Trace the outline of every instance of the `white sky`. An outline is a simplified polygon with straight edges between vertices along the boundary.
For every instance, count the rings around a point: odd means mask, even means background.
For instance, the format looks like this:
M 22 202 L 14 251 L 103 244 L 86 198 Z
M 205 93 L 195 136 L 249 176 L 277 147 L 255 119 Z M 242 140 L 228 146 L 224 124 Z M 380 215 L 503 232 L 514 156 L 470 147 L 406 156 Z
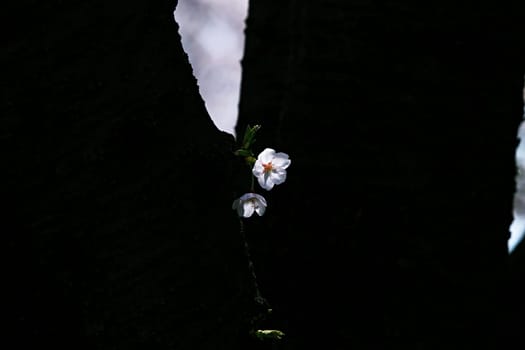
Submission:
M 525 234 L 525 122 L 522 122 L 518 131 L 518 136 L 520 142 L 516 152 L 516 162 L 518 171 L 518 175 L 516 177 L 516 192 L 514 200 L 514 221 L 510 227 L 511 237 L 508 242 L 509 252 L 512 252 L 515 247 L 522 241 Z M 525 101 L 525 87 L 523 93 L 523 100 Z M 524 105 L 524 118 L 525 116 L 525 104 Z
M 248 7 L 248 0 L 179 0 L 174 15 L 176 20 L 179 25 L 184 49 L 188 55 L 193 68 L 194 74 L 198 81 L 200 92 L 210 116 L 218 129 L 229 133 L 235 136 L 235 126 L 237 121 L 241 76 L 241 64 L 244 48 L 244 30 Z
M 217 128 L 235 136 L 235 127 L 238 116 L 238 106 L 240 93 L 241 71 L 241 64 L 244 48 L 244 37 L 245 21 L 248 9 L 248 0 L 179 0 L 174 16 L 180 27 L 180 32 L 184 49 L 188 55 L 195 75 L 198 81 L 199 89 L 209 114 Z M 516 178 L 517 191 L 514 201 L 514 221 L 510 227 L 511 237 L 508 243 L 509 253 L 517 246 L 525 234 L 525 124 L 521 125 L 518 135 L 521 141 L 516 152 L 517 166 L 521 173 Z

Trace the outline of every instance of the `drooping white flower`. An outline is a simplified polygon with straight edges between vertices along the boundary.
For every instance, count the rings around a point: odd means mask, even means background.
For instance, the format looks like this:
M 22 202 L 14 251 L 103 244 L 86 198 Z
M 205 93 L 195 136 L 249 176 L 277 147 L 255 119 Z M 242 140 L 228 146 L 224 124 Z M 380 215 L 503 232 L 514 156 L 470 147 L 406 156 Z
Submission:
M 259 154 L 251 172 L 257 179 L 261 187 L 267 190 L 271 190 L 274 185 L 282 184 L 286 179 L 286 170 L 291 163 L 288 154 L 280 152 L 276 153 L 275 149 L 267 148 Z
M 237 199 L 233 201 L 232 209 L 237 210 L 238 215 L 242 217 L 249 218 L 255 211 L 261 217 L 264 213 L 267 207 L 267 203 L 264 197 L 258 194 L 254 193 L 246 193 Z

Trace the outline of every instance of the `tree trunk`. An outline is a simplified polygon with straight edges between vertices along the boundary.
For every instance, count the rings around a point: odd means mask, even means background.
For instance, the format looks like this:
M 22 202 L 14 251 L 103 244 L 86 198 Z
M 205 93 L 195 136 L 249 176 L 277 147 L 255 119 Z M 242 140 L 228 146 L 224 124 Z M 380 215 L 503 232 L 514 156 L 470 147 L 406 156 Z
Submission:
M 230 207 L 235 195 L 235 175 L 239 164 L 232 154 L 234 137 L 216 130 L 207 114 L 186 56 L 182 48 L 173 15 L 176 1 L 125 1 L 12 1 L 6 13 L 9 36 L 2 58 L 4 88 L 2 122 L 3 181 L 1 194 L 9 209 L 1 221 L 6 271 L 3 290 L 8 292 L 7 320 L 15 349 L 51 346 L 56 349 L 234 349 L 247 331 L 247 321 L 252 316 L 253 292 L 238 221 Z
M 471 344 L 494 344 L 510 334 L 510 308 L 506 242 L 512 218 L 512 199 L 514 190 L 516 133 L 522 115 L 523 55 L 523 17 L 516 4 L 500 4 L 496 7 L 470 7 L 451 1 L 429 2 L 400 1 L 381 4 L 358 1 L 252 1 L 250 5 L 238 133 L 248 124 L 263 124 L 258 147 L 272 147 L 292 155 L 287 184 L 268 193 L 269 208 L 265 224 L 256 234 L 269 243 L 257 253 L 264 257 L 265 271 L 259 276 L 276 310 L 283 310 L 277 321 L 290 330 L 288 340 L 297 350 L 316 343 L 321 348 L 379 348 L 381 343 L 402 345 L 404 349 L 472 348 Z

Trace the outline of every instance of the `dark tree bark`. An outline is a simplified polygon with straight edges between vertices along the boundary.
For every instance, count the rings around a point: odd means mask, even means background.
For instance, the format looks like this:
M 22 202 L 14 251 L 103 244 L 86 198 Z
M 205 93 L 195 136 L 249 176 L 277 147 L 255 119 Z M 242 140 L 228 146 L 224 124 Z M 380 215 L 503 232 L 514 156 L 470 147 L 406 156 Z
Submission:
M 287 183 L 268 194 L 269 208 L 264 227 L 255 233 L 268 243 L 257 252 L 266 267 L 259 277 L 280 316 L 275 320 L 288 330 L 288 343 L 293 350 L 317 343 L 318 348 L 377 348 L 383 342 L 407 349 L 473 348 L 476 344 L 496 348 L 512 337 L 512 304 L 509 274 L 506 244 L 512 219 L 512 198 L 514 190 L 516 134 L 523 110 L 521 95 L 524 71 L 524 19 L 517 2 L 470 6 L 452 1 L 427 2 L 403 1 L 380 3 L 356 1 L 254 1 L 250 4 L 238 133 L 248 124 L 263 124 L 258 147 L 273 147 L 292 155 Z
M 11 1 L 5 14 L 9 36 L 2 54 L 3 82 L 1 137 L 3 166 L 2 197 L 8 208 L 2 217 L 3 255 L 5 259 L 3 289 L 7 294 L 6 319 L 13 343 L 5 349 L 27 349 L 35 346 L 74 349 L 234 349 L 247 331 L 246 320 L 250 319 L 253 293 L 237 220 L 231 208 L 235 193 L 235 180 L 238 164 L 232 153 L 233 137 L 216 129 L 207 114 L 186 56 L 182 48 L 173 15 L 176 1 Z

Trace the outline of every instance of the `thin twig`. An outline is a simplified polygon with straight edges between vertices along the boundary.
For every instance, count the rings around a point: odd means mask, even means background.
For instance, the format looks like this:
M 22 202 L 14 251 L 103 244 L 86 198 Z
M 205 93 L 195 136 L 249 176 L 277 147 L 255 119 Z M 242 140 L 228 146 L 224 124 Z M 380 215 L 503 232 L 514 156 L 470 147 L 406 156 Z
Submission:
M 244 224 L 241 218 L 240 221 L 240 233 L 242 238 L 244 242 L 245 255 L 248 261 L 248 267 L 251 274 L 252 278 L 253 287 L 255 291 L 255 295 L 254 300 L 259 304 L 269 309 L 269 304 L 265 298 L 261 294 L 258 284 L 254 266 L 251 256 L 249 246 L 244 230 Z

